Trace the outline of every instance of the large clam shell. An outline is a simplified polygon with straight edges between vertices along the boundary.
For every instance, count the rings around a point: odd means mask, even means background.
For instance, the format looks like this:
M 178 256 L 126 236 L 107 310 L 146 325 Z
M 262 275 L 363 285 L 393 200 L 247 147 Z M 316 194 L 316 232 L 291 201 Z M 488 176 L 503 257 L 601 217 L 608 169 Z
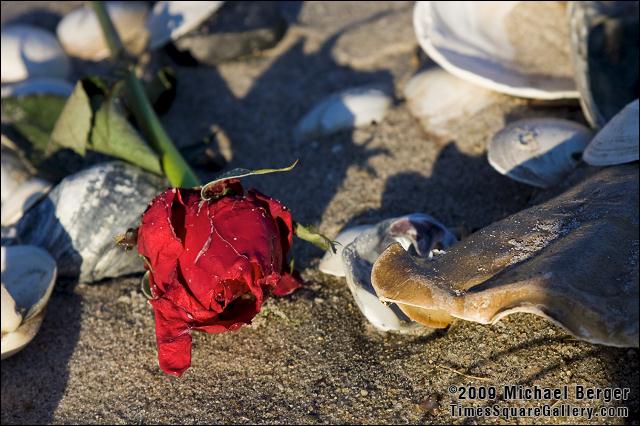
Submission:
M 583 158 L 588 164 L 596 166 L 603 166 L 621 164 L 639 160 L 639 101 L 637 98 L 611 119 L 607 125 L 599 131 L 584 151 Z
M 575 80 L 580 93 L 580 99 L 584 115 L 593 127 L 602 127 L 626 105 L 638 96 L 639 82 L 640 43 L 639 38 L 639 1 L 570 1 L 569 8 L 571 35 L 571 55 L 575 72 Z
M 2 321 L 1 358 L 4 359 L 16 353 L 26 346 L 36 335 L 44 318 L 45 308 L 53 289 L 56 278 L 56 264 L 49 254 L 40 248 L 31 246 L 3 246 L 1 250 L 2 298 Z
M 90 61 L 100 61 L 109 57 L 110 51 L 106 42 L 96 15 L 91 6 L 84 6 L 70 12 L 59 23 L 56 31 L 59 39 L 66 52 L 71 56 Z M 132 53 L 140 53 L 146 45 L 147 35 L 145 27 L 145 21 L 148 10 L 146 2 L 138 1 L 112 1 L 104 3 L 107 11 L 126 49 Z
M 520 212 L 480 230 L 452 247 L 444 254 L 428 261 L 412 256 L 399 245 L 390 246 L 374 264 L 371 277 L 373 286 L 382 300 L 395 303 L 411 318 L 431 327 L 442 327 L 442 322 L 431 320 L 423 314 L 436 314 L 440 319 L 449 316 L 486 324 L 495 322 L 512 313 L 525 312 L 538 314 L 563 327 L 576 337 L 590 342 L 614 346 L 638 346 L 638 247 L 639 182 L 637 165 L 626 165 L 604 169 L 556 198 Z
M 347 283 L 357 305 L 369 322 L 381 331 L 409 331 L 416 328 L 416 324 L 410 322 L 406 316 L 395 306 L 388 306 L 380 302 L 376 293 L 371 284 L 371 272 L 373 264 L 381 253 L 391 244 L 399 242 L 405 250 L 427 259 L 433 257 L 434 251 L 447 248 L 457 241 L 455 236 L 443 225 L 429 215 L 417 213 L 401 217 L 385 220 L 367 230 L 363 231 L 355 240 L 344 248 L 342 256 Z
M 59 277 L 86 282 L 143 271 L 143 265 L 137 256 L 115 245 L 114 238 L 128 229 L 137 227 L 141 216 L 150 201 L 165 184 L 161 178 L 122 162 L 115 162 L 99 164 L 65 178 L 43 199 L 26 213 L 14 226 L 17 243 L 34 245 L 46 249 L 57 261 Z
M 149 35 L 149 47 L 153 49 L 161 47 L 172 40 L 177 39 L 195 29 L 213 14 L 223 5 L 224 1 L 158 1 L 154 6 L 148 17 L 145 24 Z
M 71 68 L 69 60 L 54 35 L 40 28 L 27 25 L 11 25 L 1 30 L 1 83 L 11 83 L 33 78 L 43 77 L 63 79 L 68 78 Z
M 414 26 L 419 43 L 429 56 L 447 71 L 463 79 L 486 88 L 514 96 L 545 99 L 578 98 L 574 82 L 569 49 L 569 29 L 566 23 L 564 2 L 489 1 L 478 2 L 470 1 L 453 2 L 441 1 L 423 1 L 416 4 L 414 12 Z
M 303 141 L 330 135 L 337 132 L 364 126 L 379 122 L 383 119 L 392 103 L 392 98 L 381 88 L 367 86 L 348 89 L 329 96 L 320 102 L 301 119 L 294 130 L 294 138 L 298 141 Z
M 516 121 L 510 124 L 495 135 L 488 146 L 488 159 L 493 168 L 499 172 L 521 182 L 541 188 L 546 188 L 556 185 L 571 172 L 575 169 L 578 164 L 581 154 L 591 139 L 592 133 L 587 127 L 568 120 L 552 118 L 534 118 Z

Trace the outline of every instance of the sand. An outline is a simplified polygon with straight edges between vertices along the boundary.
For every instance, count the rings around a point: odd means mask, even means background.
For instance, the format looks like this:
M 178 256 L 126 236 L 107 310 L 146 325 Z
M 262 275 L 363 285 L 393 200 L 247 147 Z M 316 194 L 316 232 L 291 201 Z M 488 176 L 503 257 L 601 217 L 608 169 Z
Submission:
M 638 414 L 638 349 L 618 349 L 578 342 L 561 329 L 531 314 L 516 314 L 492 326 L 457 321 L 446 331 L 415 336 L 381 334 L 369 327 L 355 305 L 344 281 L 316 272 L 321 251 L 301 241 L 296 241 L 293 255 L 308 284 L 291 297 L 269 300 L 252 325 L 227 335 L 194 334 L 193 366 L 179 379 L 164 375 L 157 367 L 152 310 L 139 290 L 139 276 L 93 284 L 57 285 L 39 336 L 21 353 L 2 362 L 2 423 L 449 423 L 505 423 L 505 418 L 452 416 L 448 405 L 460 403 L 469 406 L 536 406 L 538 401 L 464 400 L 449 392 L 451 386 L 487 385 L 630 387 L 629 400 L 613 402 L 562 400 L 580 406 L 627 406 L 630 418 L 598 418 L 591 423 L 627 423 Z M 455 129 L 455 136 L 449 140 L 430 139 L 399 97 L 406 82 L 420 67 L 416 58 L 417 44 L 410 31 L 398 31 L 397 49 L 383 49 L 390 39 L 379 19 L 411 26 L 412 3 L 287 3 L 283 5 L 293 25 L 281 43 L 270 52 L 214 67 L 178 67 L 178 99 L 162 120 L 177 143 L 187 145 L 206 137 L 215 124 L 228 136 L 229 167 L 281 167 L 300 157 L 300 165 L 291 173 L 248 179 L 249 183 L 286 203 L 299 221 L 318 226 L 321 231 L 333 237 L 344 224 L 368 223 L 411 212 L 426 212 L 451 227 L 480 228 L 520 210 L 545 194 L 497 174 L 486 161 L 487 139 L 506 123 L 524 117 L 549 115 L 582 120 L 577 104 L 543 107 L 514 99 L 483 111 Z M 385 120 L 378 125 L 303 144 L 294 143 L 290 132 L 299 118 L 330 92 L 370 83 L 393 84 L 398 99 Z M 29 5 L 2 2 L 2 24 L 37 10 L 62 10 L 69 7 L 41 1 Z M 589 422 L 583 417 L 519 418 L 520 423 L 564 423 Z M 357 59 L 350 64 L 348 52 L 359 45 Z

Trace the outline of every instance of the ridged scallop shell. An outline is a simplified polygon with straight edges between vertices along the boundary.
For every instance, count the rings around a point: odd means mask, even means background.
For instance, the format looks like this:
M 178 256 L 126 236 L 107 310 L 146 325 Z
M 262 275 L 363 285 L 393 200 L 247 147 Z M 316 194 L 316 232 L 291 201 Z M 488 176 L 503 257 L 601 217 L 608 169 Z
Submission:
M 414 27 L 418 41 L 429 57 L 449 72 L 460 78 L 489 89 L 515 96 L 544 99 L 578 98 L 578 94 L 574 82 L 569 49 L 569 28 L 566 24 L 565 5 L 561 2 L 485 1 L 481 2 L 467 1 L 454 2 L 440 1 L 423 1 L 416 4 L 414 12 Z
M 603 166 L 621 164 L 639 160 L 639 101 L 637 99 L 628 105 L 608 122 L 605 127 L 600 130 L 586 148 L 582 157 L 588 164 L 596 166 Z
M 510 124 L 495 135 L 488 146 L 488 159 L 493 168 L 517 181 L 542 188 L 546 188 L 556 185 L 573 170 L 579 162 L 581 154 L 589 142 L 592 136 L 591 130 L 584 126 L 571 121 L 553 118 L 533 118 L 516 121 Z

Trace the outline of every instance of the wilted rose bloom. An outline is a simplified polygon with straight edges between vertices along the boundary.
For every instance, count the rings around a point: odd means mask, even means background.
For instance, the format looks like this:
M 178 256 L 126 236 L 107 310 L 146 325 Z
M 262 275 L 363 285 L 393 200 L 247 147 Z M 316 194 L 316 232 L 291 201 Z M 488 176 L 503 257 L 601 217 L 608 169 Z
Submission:
M 245 192 L 237 179 L 230 179 L 217 184 L 213 191 L 222 196 L 211 201 L 203 201 L 197 189 L 170 189 L 155 198 L 144 213 L 138 232 L 138 252 L 147 259 L 147 267 L 150 271 L 150 286 L 153 297 L 150 302 L 154 308 L 159 362 L 161 369 L 167 373 L 179 376 L 191 365 L 191 330 L 217 333 L 236 330 L 244 324 L 248 324 L 259 311 L 268 294 L 283 295 L 291 293 L 299 286 L 298 281 L 287 272 L 286 256 L 292 245 L 293 226 L 291 214 L 281 203 L 254 190 Z

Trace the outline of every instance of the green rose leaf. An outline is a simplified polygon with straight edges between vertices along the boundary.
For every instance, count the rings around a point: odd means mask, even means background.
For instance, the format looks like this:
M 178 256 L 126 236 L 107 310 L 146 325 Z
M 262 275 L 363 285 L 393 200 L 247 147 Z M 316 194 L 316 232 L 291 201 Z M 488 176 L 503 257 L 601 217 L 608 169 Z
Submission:
M 96 112 L 91 137 L 89 148 L 95 151 L 125 160 L 153 173 L 162 174 L 162 170 L 159 158 L 155 153 L 145 142 L 136 130 L 125 117 L 118 105 L 116 99 L 110 98 L 105 100 Z
M 50 154 L 61 147 L 69 148 L 82 156 L 86 154 L 86 149 L 92 125 L 92 118 L 93 114 L 90 99 L 86 92 L 81 80 L 76 85 L 71 95 L 68 99 L 52 131 L 47 152 Z
M 291 165 L 283 168 L 276 168 L 252 170 L 240 168 L 233 169 L 218 175 L 215 179 L 201 187 L 201 198 L 208 200 L 212 198 L 211 189 L 215 187 L 220 182 L 231 179 L 237 179 L 248 176 L 291 171 L 297 164 L 299 160 L 295 160 Z
M 2 106 L 3 124 L 7 123 L 8 130 L 19 137 L 15 139 L 21 139 L 19 146 L 31 163 L 37 166 L 47 157 L 48 147 L 51 132 L 65 105 L 66 98 L 54 95 L 33 95 L 20 97 L 10 97 L 2 99 Z

